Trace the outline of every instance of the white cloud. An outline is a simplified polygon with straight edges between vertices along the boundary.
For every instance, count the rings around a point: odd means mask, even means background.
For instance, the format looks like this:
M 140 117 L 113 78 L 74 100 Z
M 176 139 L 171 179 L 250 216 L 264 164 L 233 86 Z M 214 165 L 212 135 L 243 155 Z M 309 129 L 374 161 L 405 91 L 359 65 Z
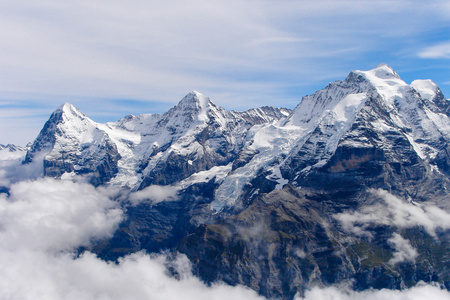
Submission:
M 345 230 L 356 235 L 372 237 L 370 226 L 379 225 L 386 225 L 399 228 L 410 228 L 416 226 L 423 226 L 431 236 L 436 236 L 436 229 L 446 230 L 450 229 L 450 214 L 444 210 L 430 203 L 408 203 L 395 196 L 383 190 L 375 190 L 371 192 L 382 201 L 372 205 L 366 206 L 358 211 L 340 213 L 334 216 L 342 225 Z M 400 234 L 394 232 L 391 237 L 387 241 L 394 249 L 393 257 L 388 263 L 393 265 L 401 262 L 410 261 L 414 262 L 418 254 L 417 250 L 412 246 L 408 240 L 403 238 Z
M 25 299 L 39 300 L 68 299 L 103 299 L 112 300 L 133 299 L 174 300 L 178 299 L 195 300 L 226 300 L 230 299 L 243 300 L 264 299 L 251 290 L 241 286 L 232 287 L 221 283 L 208 286 L 192 275 L 190 261 L 182 254 L 174 261 L 169 262 L 165 254 L 151 255 L 140 252 L 124 257 L 117 263 L 103 261 L 88 251 L 77 257 L 71 251 L 78 246 L 88 244 L 93 239 L 110 236 L 122 218 L 122 214 L 115 203 L 104 195 L 117 196 L 118 190 L 97 189 L 87 184 L 46 178 L 33 181 L 24 181 L 12 185 L 9 198 L 4 193 L 0 198 L 0 264 L 2 268 L 0 275 L 0 299 L 20 300 Z M 345 287 L 314 288 L 305 294 L 304 300 L 337 299 L 394 299 L 411 300 L 431 298 L 437 300 L 449 299 L 450 293 L 435 286 L 422 285 L 403 291 L 394 291 L 388 290 L 355 292 Z M 179 274 L 178 279 L 168 275 L 166 267 L 169 263 Z M 401 240 L 396 247 L 405 250 L 404 244 Z M 298 255 L 303 256 L 303 252 L 299 251 Z
M 209 287 L 191 274 L 188 260 L 184 257 L 180 257 L 176 263 L 181 274 L 181 281 L 167 275 L 165 264 L 165 255 L 154 256 L 138 253 L 122 258 L 118 264 L 104 262 L 89 252 L 76 259 L 67 254 L 56 256 L 38 252 L 19 251 L 18 253 L 2 253 L 0 260 L 4 269 L 0 273 L 0 299 L 44 299 L 48 300 L 59 299 L 82 299 L 86 300 L 97 299 L 119 300 L 126 299 L 132 300 L 145 299 L 161 300 L 180 299 L 215 299 L 219 300 L 238 299 L 254 300 L 263 298 L 257 296 L 255 292 L 243 287 L 235 287 L 219 284 Z
M 423 226 L 429 234 L 434 236 L 437 229 L 441 229 L 445 230 L 450 229 L 450 213 L 430 203 L 409 203 L 383 190 L 372 191 L 376 197 L 383 201 L 378 203 L 364 207 L 358 211 L 341 213 L 334 216 L 342 225 L 345 230 L 352 232 L 358 235 L 370 235 L 370 231 L 366 230 L 369 226 L 376 224 L 386 225 L 404 228 L 409 228 L 415 226 Z
M 417 250 L 414 248 L 412 246 L 408 240 L 404 239 L 401 235 L 397 233 L 393 233 L 393 236 L 387 241 L 394 247 L 396 251 L 394 252 L 393 257 L 389 262 L 390 264 L 394 265 L 401 262 L 410 261 L 414 262 L 418 254 Z
M 300 249 L 296 249 L 294 253 L 299 257 L 299 258 L 304 259 L 307 257 L 307 253 L 304 251 Z
M 298 297 L 295 300 L 358 300 L 362 299 L 369 300 L 424 300 L 428 299 L 441 300 L 449 300 L 450 296 L 449 292 L 437 286 L 424 284 L 418 284 L 418 285 L 409 289 L 401 290 L 390 290 L 386 289 L 378 290 L 369 290 L 358 292 L 350 290 L 348 287 L 335 287 L 322 288 L 316 287 L 311 290 L 306 292 L 304 298 Z
M 117 207 L 117 203 L 112 201 L 100 193 L 92 186 L 88 184 L 82 184 L 48 178 L 31 181 L 25 181 L 11 185 L 10 195 L 0 194 L 0 244 L 6 249 L 30 249 L 57 252 L 65 250 L 71 250 L 81 245 L 88 246 L 91 240 L 99 239 L 111 236 L 122 219 L 123 213 L 121 209 Z
M 422 58 L 426 58 L 441 59 L 439 58 L 449 59 L 450 57 L 450 42 L 444 42 L 446 43 L 441 43 L 436 45 L 430 46 L 425 48 L 418 53 L 418 56 Z
M 89 245 L 92 240 L 110 237 L 115 230 L 123 215 L 116 202 L 110 200 L 103 189 L 98 190 L 89 184 L 46 178 L 33 181 L 24 181 L 11 185 L 10 196 L 0 193 L 0 264 L 2 268 L 0 275 L 0 299 L 157 299 L 230 299 L 262 299 L 255 292 L 243 287 L 233 287 L 222 284 L 217 284 L 209 287 L 192 275 L 189 260 L 184 256 L 180 256 L 176 261 L 167 262 L 164 254 L 154 255 L 138 253 L 122 258 L 118 264 L 101 261 L 94 254 L 87 252 L 79 257 L 74 256 L 72 252 L 76 247 Z M 174 267 L 180 275 L 178 280 L 168 275 L 166 268 L 167 263 Z
M 98 190 L 87 184 L 46 178 L 33 181 L 24 181 L 11 185 L 10 196 L 1 193 L 0 200 L 0 264 L 2 268 L 0 275 L 0 299 L 126 299 L 230 299 L 262 299 L 255 292 L 243 287 L 233 287 L 217 283 L 210 288 L 192 275 L 190 261 L 184 256 L 180 256 L 174 261 L 167 262 L 165 254 L 149 255 L 142 253 L 137 253 L 122 258 L 118 263 L 102 261 L 89 251 L 78 257 L 71 252 L 82 245 L 87 246 L 92 240 L 110 237 L 124 216 L 117 203 L 105 197 L 105 190 Z M 169 263 L 179 274 L 179 280 L 168 275 L 166 267 Z
M 36 157 L 34 161 L 28 164 L 22 164 L 22 161 L 25 157 L 25 153 L 23 159 L 9 160 L 11 159 L 0 160 L 0 185 L 5 186 L 10 186 L 11 184 L 25 180 L 29 180 L 38 178 L 42 176 L 44 171 L 42 157 L 40 156 Z
M 178 194 L 178 188 L 171 186 L 167 186 L 151 185 L 142 190 L 135 192 L 130 194 L 129 200 L 133 205 L 137 205 L 145 201 L 149 201 L 153 203 L 158 203 L 164 201 L 177 201 L 178 199 L 177 192 Z

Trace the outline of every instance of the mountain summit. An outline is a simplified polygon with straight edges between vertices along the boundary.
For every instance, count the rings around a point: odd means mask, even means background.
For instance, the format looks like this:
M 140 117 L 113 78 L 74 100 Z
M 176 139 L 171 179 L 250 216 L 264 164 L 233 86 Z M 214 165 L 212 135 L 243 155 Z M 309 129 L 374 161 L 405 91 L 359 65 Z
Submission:
M 450 103 L 432 80 L 416 80 L 407 85 L 389 65 L 381 64 L 370 71 L 352 71 L 344 80 L 332 82 L 323 89 L 303 98 L 294 110 L 270 107 L 255 108 L 244 112 L 228 111 L 216 105 L 207 97 L 195 91 L 189 93 L 175 106 L 163 114 L 129 115 L 116 122 L 100 124 L 91 120 L 70 104 L 64 104 L 53 113 L 28 151 L 24 163 L 42 162 L 45 176 L 77 175 L 94 184 L 122 188 L 121 203 L 126 209 L 127 217 L 113 238 L 98 243 L 91 250 L 103 258 L 113 260 L 136 251 L 158 252 L 165 250 L 184 253 L 192 262 L 196 274 L 209 284 L 218 280 L 234 285 L 245 285 L 268 297 L 288 299 L 314 286 L 351 282 L 356 289 L 379 288 L 398 289 L 411 286 L 421 281 L 436 282 L 450 290 L 449 255 L 444 249 L 449 249 L 450 131 Z
M 36 160 L 42 161 L 45 176 L 58 177 L 66 173 L 82 174 L 89 177 L 91 182 L 97 185 L 105 183 L 111 179 L 117 172 L 117 164 L 120 158 L 116 145 L 112 141 L 106 132 L 99 127 L 99 125 L 87 117 L 75 107 L 69 103 L 65 103 L 53 112 L 36 139 L 32 144 L 25 157 L 24 163 L 29 163 Z
M 243 112 L 230 112 L 215 105 L 208 97 L 194 90 L 186 95 L 179 103 L 164 114 L 145 114 L 136 116 L 130 115 L 116 122 L 101 124 L 94 122 L 68 102 L 64 104 L 54 111 L 27 153 L 25 164 L 37 159 L 42 160 L 44 165 L 44 175 L 60 177 L 65 172 L 89 177 L 92 183 L 101 184 L 107 183 L 140 190 L 151 184 L 170 184 L 181 180 L 194 173 L 232 162 L 242 146 L 244 133 L 254 125 L 275 121 L 288 115 L 291 110 L 264 107 Z

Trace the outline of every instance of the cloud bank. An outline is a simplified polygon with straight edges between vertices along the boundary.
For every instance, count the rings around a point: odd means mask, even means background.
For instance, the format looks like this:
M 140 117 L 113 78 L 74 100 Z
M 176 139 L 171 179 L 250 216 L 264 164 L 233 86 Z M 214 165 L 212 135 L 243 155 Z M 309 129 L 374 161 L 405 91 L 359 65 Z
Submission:
M 320 288 L 314 288 L 310 291 L 306 292 L 305 298 L 298 298 L 295 300 L 358 300 L 362 299 L 369 300 L 423 300 L 427 299 L 444 300 L 450 299 L 450 292 L 443 290 L 436 286 L 424 284 L 419 284 L 418 286 L 408 289 L 402 291 L 382 289 L 383 290 L 370 290 L 359 292 L 353 291 L 344 287 L 331 287 L 322 289 Z
M 0 193 L 0 242 L 3 248 L 12 250 L 19 249 L 24 249 L 56 252 L 73 249 L 77 247 L 89 245 L 90 241 L 111 236 L 123 218 L 123 213 L 116 203 L 99 193 L 91 184 L 79 184 L 67 181 L 45 178 L 34 181 L 24 181 L 11 186 L 10 196 Z
M 9 196 L 4 193 L 0 194 L 0 264 L 2 268 L 0 275 L 0 299 L 181 299 L 260 299 L 255 292 L 243 287 L 235 287 L 219 284 L 209 287 L 192 275 L 189 260 L 184 256 L 180 256 L 174 261 L 169 262 L 164 254 L 156 255 L 148 255 L 144 253 L 136 253 L 123 258 L 117 263 L 103 261 L 88 251 L 79 256 L 74 255 L 74 250 L 81 246 L 87 246 L 93 241 L 110 237 L 124 217 L 118 204 L 106 197 L 103 189 L 96 189 L 88 184 L 48 178 L 32 181 L 25 181 L 14 184 L 10 187 Z M 180 274 L 177 279 L 168 275 L 166 267 L 168 263 Z
M 123 218 L 123 214 L 117 203 L 109 199 L 105 189 L 97 189 L 85 183 L 75 183 L 70 181 L 46 178 L 32 181 L 23 181 L 10 186 L 10 195 L 0 193 L 0 264 L 2 268 L 0 275 L 0 299 L 21 300 L 91 299 L 118 300 L 129 299 L 176 300 L 180 299 L 193 300 L 226 300 L 230 299 L 243 300 L 261 300 L 265 299 L 248 288 L 240 286 L 231 287 L 220 282 L 209 287 L 192 275 L 190 262 L 184 255 L 180 255 L 174 260 L 169 260 L 164 253 L 151 255 L 141 252 L 124 257 L 116 263 L 103 261 L 90 252 L 85 252 L 78 256 L 73 253 L 76 248 L 96 240 L 109 237 Z M 437 286 L 423 284 L 416 287 L 402 291 L 387 290 L 355 292 L 346 287 L 336 286 L 325 288 L 316 287 L 306 292 L 304 297 L 297 296 L 295 300 L 344 300 L 365 299 L 372 300 L 381 299 L 406 300 L 429 299 L 439 300 L 450 299 L 450 293 Z M 177 278 L 170 276 L 167 271 L 167 264 L 177 272 Z M 392 241 L 397 247 L 401 247 L 402 243 L 401 239 Z

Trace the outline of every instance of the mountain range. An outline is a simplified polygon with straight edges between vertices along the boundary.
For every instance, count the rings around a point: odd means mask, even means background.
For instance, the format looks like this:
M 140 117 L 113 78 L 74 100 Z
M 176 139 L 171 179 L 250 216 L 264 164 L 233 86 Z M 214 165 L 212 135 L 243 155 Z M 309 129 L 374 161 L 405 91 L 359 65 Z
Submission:
M 242 112 L 228 111 L 216 105 L 207 97 L 196 91 L 189 93 L 179 103 L 164 114 L 129 115 L 118 121 L 101 124 L 93 121 L 68 102 L 54 111 L 34 142 L 25 148 L 0 145 L 2 160 L 23 158 L 22 165 L 37 164 L 43 166 L 41 176 L 81 180 L 116 191 L 115 197 L 127 215 L 113 237 L 96 242 L 89 250 L 106 260 L 114 260 L 136 251 L 183 253 L 191 260 L 195 274 L 208 283 L 222 281 L 232 285 L 242 284 L 269 298 L 291 299 L 316 285 L 325 286 L 348 282 L 357 290 L 386 288 L 399 289 L 410 287 L 421 281 L 434 282 L 450 290 L 450 191 L 450 103 L 432 80 L 416 80 L 407 85 L 390 66 L 383 64 L 369 71 L 352 71 L 345 80 L 333 82 L 323 89 L 303 98 L 295 109 L 262 107 Z

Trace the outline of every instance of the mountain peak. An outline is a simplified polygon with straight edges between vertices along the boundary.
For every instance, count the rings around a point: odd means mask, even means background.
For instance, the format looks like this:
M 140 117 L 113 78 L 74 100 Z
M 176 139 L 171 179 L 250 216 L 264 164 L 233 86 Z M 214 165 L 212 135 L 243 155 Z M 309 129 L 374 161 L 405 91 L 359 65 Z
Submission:
M 392 73 L 397 73 L 393 70 L 394 69 L 387 64 L 385 63 L 381 63 L 379 64 L 378 64 L 376 68 L 372 69 L 374 70 L 378 69 L 383 70 L 387 70 Z
M 213 105 L 209 98 L 197 91 L 192 91 L 186 95 L 172 110 L 176 111 L 183 112 L 182 115 L 190 115 L 195 118 L 196 118 L 200 121 L 205 121 L 207 118 L 207 113 L 211 106 Z
M 400 76 L 394 71 L 391 67 L 384 63 L 381 63 L 375 68 L 368 71 L 362 71 L 358 70 L 354 71 L 355 73 L 360 74 L 367 78 L 367 79 L 373 83 L 377 84 L 381 81 L 394 79 L 401 80 Z
M 58 107 L 58 109 L 65 110 L 69 110 L 74 107 L 71 103 L 65 102 L 65 103 Z
M 194 95 L 198 97 L 202 96 L 206 96 L 205 95 L 198 91 L 194 90 L 193 90 L 189 92 L 188 95 L 190 94 Z
M 57 114 L 68 116 L 84 118 L 86 117 L 81 111 L 71 104 L 67 102 L 57 108 L 54 113 Z
M 33 152 L 38 152 L 45 148 L 52 147 L 58 138 L 72 137 L 76 140 L 80 140 L 82 141 L 89 140 L 96 126 L 96 124 L 70 103 L 64 103 L 55 110 L 47 121 L 36 139 L 33 143 L 30 148 L 29 154 L 27 154 L 27 161 L 30 161 Z
M 197 91 L 193 90 L 194 91 L 189 92 L 179 103 L 178 105 L 182 104 L 183 105 L 192 105 L 192 104 L 196 105 L 200 107 L 207 107 L 210 101 L 208 97 L 201 93 Z
M 392 68 L 388 65 L 384 63 L 380 63 L 375 69 L 371 70 L 378 78 L 386 79 L 391 78 L 395 78 L 400 79 L 400 76 L 395 72 L 393 68 Z

